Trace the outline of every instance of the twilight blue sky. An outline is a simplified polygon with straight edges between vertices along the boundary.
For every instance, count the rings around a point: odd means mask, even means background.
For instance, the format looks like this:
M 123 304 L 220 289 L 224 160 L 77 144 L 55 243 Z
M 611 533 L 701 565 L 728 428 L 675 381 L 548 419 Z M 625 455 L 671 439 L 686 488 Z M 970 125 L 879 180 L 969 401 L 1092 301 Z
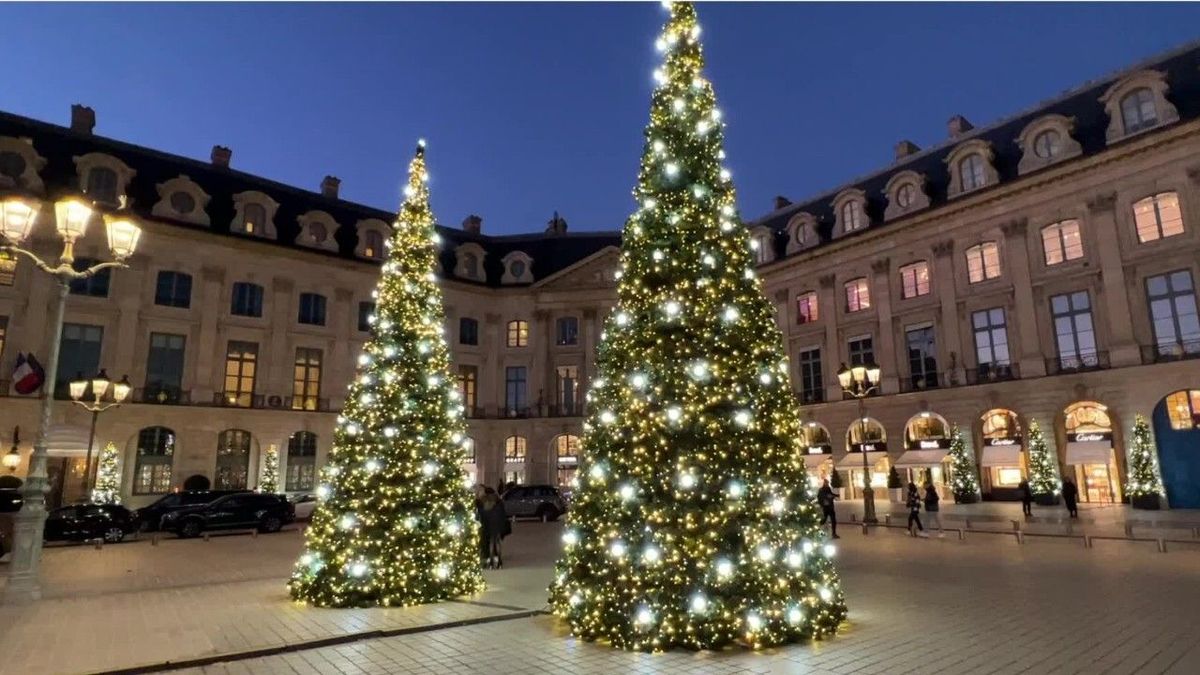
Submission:
M 576 229 L 618 229 L 629 212 L 656 57 L 652 44 L 665 15 L 657 2 L 614 4 L 362 4 L 4 5 L 5 62 L 0 109 L 66 125 L 71 102 L 85 103 L 97 109 L 97 133 L 204 160 L 215 142 L 233 147 L 235 168 L 315 190 L 326 173 L 342 177 L 342 197 L 393 210 L 414 138 L 429 138 L 434 209 L 443 223 L 456 225 L 470 212 L 483 216 L 485 233 L 539 231 L 555 209 Z M 1200 37 L 1200 6 L 1175 4 L 888 4 L 704 4 L 699 7 L 711 78 L 727 120 L 727 150 L 745 218 L 764 214 L 777 193 L 798 200 L 888 164 L 895 141 L 907 137 L 925 148 L 946 138 L 945 120 L 960 112 L 979 127 L 1148 56 Z

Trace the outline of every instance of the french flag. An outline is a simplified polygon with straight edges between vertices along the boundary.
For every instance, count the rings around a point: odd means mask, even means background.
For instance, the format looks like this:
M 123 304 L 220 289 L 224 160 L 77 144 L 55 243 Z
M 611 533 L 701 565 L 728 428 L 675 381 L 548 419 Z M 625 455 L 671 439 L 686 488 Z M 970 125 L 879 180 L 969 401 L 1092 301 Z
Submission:
M 43 368 L 31 352 L 28 356 L 19 352 L 13 374 L 14 389 L 18 394 L 25 395 L 36 392 L 44 384 L 45 376 Z

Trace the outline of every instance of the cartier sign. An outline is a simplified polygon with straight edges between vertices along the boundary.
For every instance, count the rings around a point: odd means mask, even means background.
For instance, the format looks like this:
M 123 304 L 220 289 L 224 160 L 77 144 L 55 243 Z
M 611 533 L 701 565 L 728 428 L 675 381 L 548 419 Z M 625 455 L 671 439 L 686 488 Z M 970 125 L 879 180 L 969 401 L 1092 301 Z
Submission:
M 984 446 L 1010 446 L 1019 445 L 1022 440 L 1018 437 L 1011 437 L 1007 438 L 984 438 Z
M 807 447 L 807 454 L 811 455 L 832 454 L 832 446 L 825 444 L 827 445 L 816 445 Z
M 1068 442 L 1082 443 L 1089 442 L 1112 442 L 1112 432 L 1082 432 L 1080 433 L 1071 433 L 1067 434 Z

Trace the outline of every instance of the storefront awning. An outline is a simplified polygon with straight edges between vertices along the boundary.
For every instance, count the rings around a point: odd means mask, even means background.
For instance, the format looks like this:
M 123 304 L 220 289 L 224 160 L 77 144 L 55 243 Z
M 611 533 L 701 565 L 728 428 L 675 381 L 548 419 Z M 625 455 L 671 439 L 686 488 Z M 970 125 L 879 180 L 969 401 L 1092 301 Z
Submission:
M 1019 466 L 1022 446 L 1014 444 L 1015 445 L 991 446 L 984 446 L 981 462 L 981 466 L 985 467 L 1002 466 Z
M 919 449 L 917 450 L 909 450 L 903 453 L 899 459 L 894 463 L 897 468 L 908 467 L 925 467 L 938 465 L 944 460 L 948 453 L 948 450 L 942 449 Z
M 1110 457 L 1111 441 L 1088 441 L 1084 442 L 1067 442 L 1064 463 L 1069 465 L 1090 464 L 1107 464 Z
M 847 453 L 837 464 L 835 468 L 842 469 L 861 469 L 863 465 L 863 454 L 858 452 Z M 868 467 L 873 467 L 877 461 L 887 456 L 886 452 L 868 452 L 866 454 Z

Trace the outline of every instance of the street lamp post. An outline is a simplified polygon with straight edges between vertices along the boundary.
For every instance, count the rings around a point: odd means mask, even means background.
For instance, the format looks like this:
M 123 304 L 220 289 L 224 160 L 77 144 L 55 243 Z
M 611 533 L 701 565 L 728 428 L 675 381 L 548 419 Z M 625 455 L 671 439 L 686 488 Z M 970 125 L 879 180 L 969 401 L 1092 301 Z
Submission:
M 860 449 L 863 461 L 863 477 L 864 523 L 877 523 L 874 500 L 874 492 L 870 482 L 870 470 L 868 465 L 866 447 L 866 421 L 865 398 L 878 391 L 881 373 L 881 369 L 872 362 L 865 364 L 858 364 L 848 368 L 844 363 L 838 372 L 839 383 L 844 393 L 858 400 L 858 410 L 860 426 Z
M 121 210 L 113 214 L 104 214 L 110 250 L 115 260 L 94 265 L 84 270 L 74 270 L 74 243 L 85 234 L 94 214 L 92 207 L 81 199 L 65 198 L 54 204 L 55 227 L 63 245 L 56 264 L 49 264 L 33 252 L 21 247 L 31 233 L 42 203 L 37 198 L 15 194 L 0 197 L 0 235 L 4 241 L 0 250 L 28 258 L 35 267 L 52 276 L 57 284 L 57 296 L 51 310 L 51 338 L 38 428 L 27 478 L 22 489 L 23 507 L 14 517 L 13 551 L 4 598 L 6 602 L 27 602 L 41 598 L 39 566 L 46 515 L 45 497 L 48 490 L 47 469 L 47 441 L 52 413 L 66 299 L 71 281 L 90 277 L 106 268 L 125 267 L 125 260 L 135 251 L 141 232 L 139 226 Z
M 131 387 L 127 376 L 115 384 L 110 381 L 105 370 L 101 369 L 94 378 L 84 378 L 81 373 L 77 379 L 69 383 L 69 390 L 72 401 L 91 413 L 91 422 L 82 487 L 84 499 L 88 499 L 92 482 L 92 466 L 91 462 L 98 418 L 101 413 L 121 405 L 129 395 Z M 84 396 L 90 386 L 94 402 L 84 401 Z M 105 394 L 111 389 L 112 393 L 112 402 L 104 402 Z

